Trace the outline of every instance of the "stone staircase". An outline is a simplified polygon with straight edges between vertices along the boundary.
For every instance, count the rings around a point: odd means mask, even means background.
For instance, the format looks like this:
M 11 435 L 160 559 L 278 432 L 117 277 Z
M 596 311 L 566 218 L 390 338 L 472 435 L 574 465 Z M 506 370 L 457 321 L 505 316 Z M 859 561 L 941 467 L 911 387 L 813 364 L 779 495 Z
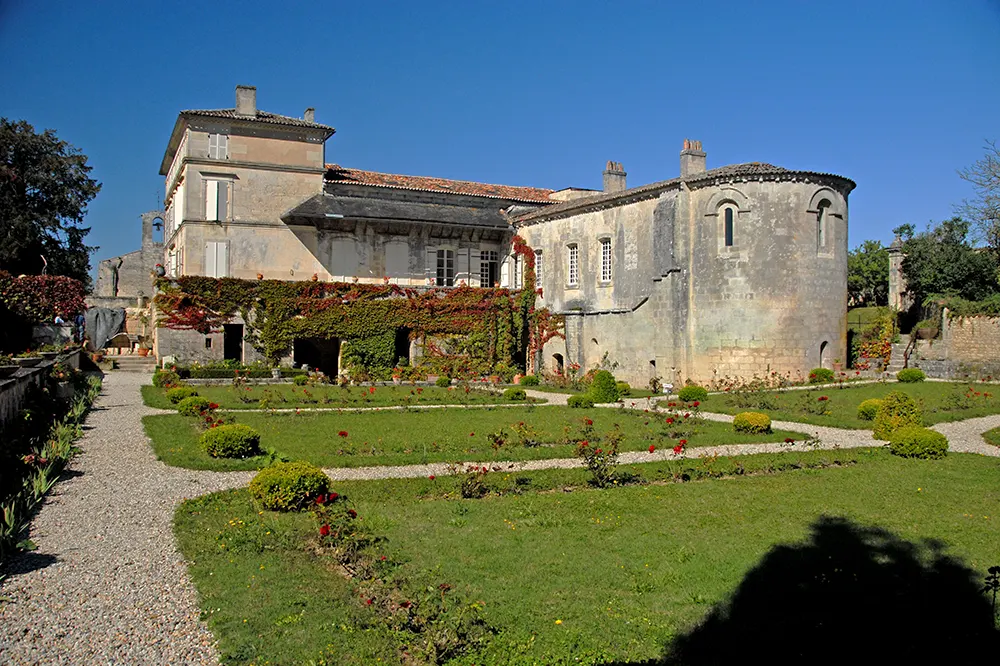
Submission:
M 910 342 L 910 337 L 907 333 L 900 336 L 900 343 L 892 343 L 890 362 L 886 372 L 894 374 L 904 368 L 904 354 Z M 912 353 L 910 367 L 913 367 L 916 355 Z
M 156 359 L 152 355 L 144 357 L 136 355 L 121 355 L 119 356 L 106 356 L 105 361 L 115 361 L 117 370 L 124 372 L 131 372 L 152 374 L 156 367 Z

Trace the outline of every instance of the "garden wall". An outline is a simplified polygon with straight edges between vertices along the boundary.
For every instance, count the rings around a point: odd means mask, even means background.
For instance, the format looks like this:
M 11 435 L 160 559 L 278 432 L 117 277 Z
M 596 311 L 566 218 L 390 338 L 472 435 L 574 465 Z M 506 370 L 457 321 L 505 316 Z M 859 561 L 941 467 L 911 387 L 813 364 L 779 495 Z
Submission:
M 941 335 L 938 339 L 918 341 L 909 358 L 909 367 L 919 367 L 932 377 L 959 378 L 1000 375 L 1000 317 L 977 316 L 951 317 L 946 309 L 943 314 L 943 325 Z M 894 367 L 900 367 L 899 363 L 904 345 L 893 345 Z
M 80 368 L 81 351 L 77 349 L 61 355 L 58 359 L 44 360 L 38 365 L 32 368 L 20 368 L 14 376 L 0 380 L 0 426 L 4 425 L 17 416 L 23 405 L 25 397 L 32 386 L 42 386 L 56 362 L 60 360 L 75 369 Z

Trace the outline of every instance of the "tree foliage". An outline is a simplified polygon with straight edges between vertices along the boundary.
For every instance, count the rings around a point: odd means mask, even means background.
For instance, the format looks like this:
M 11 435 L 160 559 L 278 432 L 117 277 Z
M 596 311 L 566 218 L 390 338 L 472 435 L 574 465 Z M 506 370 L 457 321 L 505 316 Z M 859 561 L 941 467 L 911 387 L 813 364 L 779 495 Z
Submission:
M 888 288 L 889 258 L 888 251 L 878 240 L 866 240 L 848 254 L 848 290 L 849 300 L 852 306 L 883 306 L 888 304 Z
M 970 224 L 960 218 L 954 217 L 915 235 L 913 225 L 904 225 L 894 230 L 904 239 L 902 271 L 910 291 L 914 294 L 916 303 L 922 303 L 927 296 L 934 294 L 956 296 L 969 300 L 981 300 L 998 291 L 997 276 L 997 260 L 992 253 L 973 247 L 969 239 Z
M 996 257 L 1000 255 L 1000 150 L 994 141 L 987 141 L 985 148 L 985 155 L 971 166 L 958 172 L 961 178 L 972 184 L 975 194 L 974 198 L 964 201 L 959 210 L 962 216 L 972 221 L 973 229 Z
M 72 277 L 89 286 L 89 255 L 95 249 L 86 245 L 83 240 L 90 229 L 81 226 L 88 203 L 100 192 L 101 185 L 89 176 L 92 167 L 87 164 L 87 157 L 67 142 L 60 140 L 51 129 L 38 134 L 28 122 L 0 118 L 0 268 L 14 274 L 41 274 L 44 270 L 51 274 Z

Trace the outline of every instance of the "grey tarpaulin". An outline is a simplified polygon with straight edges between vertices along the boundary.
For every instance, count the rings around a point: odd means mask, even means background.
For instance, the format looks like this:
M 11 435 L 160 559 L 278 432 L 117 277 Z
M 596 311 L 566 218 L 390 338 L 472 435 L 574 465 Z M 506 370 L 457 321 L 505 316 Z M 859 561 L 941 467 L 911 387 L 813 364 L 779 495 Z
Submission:
M 109 339 L 123 330 L 126 315 L 124 308 L 104 308 L 97 307 L 87 309 L 85 313 L 85 329 L 89 342 L 89 349 L 96 350 L 103 348 Z

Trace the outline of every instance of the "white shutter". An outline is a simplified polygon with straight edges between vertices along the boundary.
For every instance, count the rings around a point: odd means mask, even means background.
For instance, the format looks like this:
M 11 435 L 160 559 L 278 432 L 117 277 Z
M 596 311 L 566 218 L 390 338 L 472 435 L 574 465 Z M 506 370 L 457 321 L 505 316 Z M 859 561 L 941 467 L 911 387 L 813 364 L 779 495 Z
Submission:
M 229 276 L 228 246 L 228 242 L 219 242 L 215 244 L 217 249 L 216 254 L 216 277 L 225 277 Z
M 481 254 L 479 249 L 474 248 L 469 250 L 469 264 L 470 268 L 469 273 L 469 284 L 472 286 L 481 286 L 480 274 L 481 266 Z
M 232 187 L 230 182 L 225 181 L 217 181 L 217 193 L 218 203 L 216 219 L 221 221 L 225 221 L 229 219 L 229 206 Z
M 470 284 L 470 273 L 469 248 L 459 248 L 456 254 L 456 265 L 455 284 L 457 285 L 464 280 L 466 284 Z
M 210 277 L 217 277 L 216 272 L 216 242 L 206 242 L 205 259 L 205 266 L 204 275 Z
M 510 288 L 510 262 L 505 258 L 500 267 L 500 286 L 503 288 Z
M 205 220 L 212 221 L 218 220 L 218 196 L 219 182 L 215 180 L 205 180 L 205 187 L 206 197 Z
M 218 159 L 228 159 L 228 135 L 220 134 L 218 137 L 219 150 Z
M 435 284 L 436 279 L 437 259 L 437 247 L 427 247 L 425 255 L 425 274 L 431 285 Z
M 219 139 L 220 135 L 216 134 L 209 134 L 209 140 L 208 157 L 213 159 L 218 158 L 219 154 Z

